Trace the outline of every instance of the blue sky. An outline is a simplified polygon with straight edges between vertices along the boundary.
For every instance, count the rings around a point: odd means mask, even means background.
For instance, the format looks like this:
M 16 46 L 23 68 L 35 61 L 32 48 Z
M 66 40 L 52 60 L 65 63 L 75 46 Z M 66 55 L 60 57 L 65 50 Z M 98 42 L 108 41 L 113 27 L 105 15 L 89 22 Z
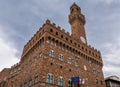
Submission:
M 63 28 L 67 31 L 71 32 L 69 23 L 68 22 L 69 8 L 73 2 L 76 2 L 80 7 L 82 11 L 86 18 L 86 23 L 85 27 L 87 36 L 88 43 L 94 47 L 101 51 L 103 59 L 104 65 L 104 69 L 103 67 L 105 77 L 112 75 L 116 75 L 120 77 L 120 72 L 119 74 L 120 68 L 120 0 L 65 0 L 15 0 L 0 0 L 0 70 L 1 70 L 6 67 L 9 67 L 18 62 L 20 58 L 23 48 L 26 43 L 42 25 L 44 23 L 45 23 L 46 19 L 50 19 L 50 20 Z

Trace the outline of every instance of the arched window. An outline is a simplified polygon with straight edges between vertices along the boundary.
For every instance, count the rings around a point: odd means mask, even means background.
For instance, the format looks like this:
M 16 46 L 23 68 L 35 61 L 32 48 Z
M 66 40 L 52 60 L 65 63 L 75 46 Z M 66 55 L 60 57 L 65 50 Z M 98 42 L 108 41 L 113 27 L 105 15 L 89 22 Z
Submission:
M 68 62 L 68 64 L 72 64 L 72 61 L 69 57 Z
M 25 82 L 24 85 L 24 87 L 27 87 L 27 82 Z
M 64 81 L 62 77 L 60 76 L 58 79 L 58 85 L 60 86 L 64 86 Z
M 78 67 L 78 61 L 76 61 L 75 64 L 76 67 Z
M 28 83 L 28 87 L 31 87 L 32 85 L 32 80 L 30 79 Z
M 54 51 L 52 50 L 50 50 L 50 55 L 49 53 L 50 57 L 54 57 Z
M 51 74 L 47 74 L 46 82 L 49 83 L 53 84 L 51 83 L 53 83 L 53 75 Z
M 59 55 L 59 60 L 62 61 L 64 60 L 64 58 L 62 54 Z
M 38 76 L 39 75 L 36 75 L 34 79 L 34 84 L 38 83 L 38 79 L 39 81 Z
M 51 30 L 50 28 L 50 32 L 53 32 L 52 28 Z
M 68 83 L 68 87 L 71 87 L 71 79 L 69 79 Z
M 95 80 L 96 84 L 98 84 L 98 79 Z

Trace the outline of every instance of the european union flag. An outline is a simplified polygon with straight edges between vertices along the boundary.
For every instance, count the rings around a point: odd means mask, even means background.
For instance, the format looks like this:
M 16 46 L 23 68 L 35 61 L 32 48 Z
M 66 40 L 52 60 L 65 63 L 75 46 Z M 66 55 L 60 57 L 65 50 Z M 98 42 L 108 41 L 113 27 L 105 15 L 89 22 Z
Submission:
M 78 82 L 79 81 L 79 77 L 72 77 L 71 80 L 72 83 Z

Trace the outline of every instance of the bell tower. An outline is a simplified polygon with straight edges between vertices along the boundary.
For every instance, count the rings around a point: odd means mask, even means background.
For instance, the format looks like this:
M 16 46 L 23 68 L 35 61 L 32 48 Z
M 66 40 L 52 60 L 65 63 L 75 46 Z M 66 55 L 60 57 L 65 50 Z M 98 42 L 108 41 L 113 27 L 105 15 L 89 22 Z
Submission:
M 71 26 L 71 33 L 73 38 L 80 41 L 85 44 L 87 44 L 87 42 L 85 30 L 84 26 L 85 24 L 85 18 L 83 14 L 82 15 L 81 10 L 79 6 L 75 3 L 74 2 L 70 8 L 69 22 Z

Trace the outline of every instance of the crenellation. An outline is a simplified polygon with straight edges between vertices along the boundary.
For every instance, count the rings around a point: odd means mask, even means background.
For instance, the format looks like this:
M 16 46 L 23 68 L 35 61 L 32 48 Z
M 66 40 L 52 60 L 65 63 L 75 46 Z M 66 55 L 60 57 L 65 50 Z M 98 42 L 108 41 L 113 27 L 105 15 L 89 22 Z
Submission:
M 42 27 L 43 28 L 46 24 L 43 24 Z
M 54 23 L 51 24 L 56 28 L 56 24 Z
M 62 32 L 65 33 L 65 29 L 62 29 Z
M 46 24 L 51 24 L 51 22 L 48 18 L 46 21 Z
M 24 48 L 26 53 L 27 49 L 28 50 L 32 43 L 33 44 L 38 40 L 34 39 L 37 37 L 37 34 L 38 33 L 41 32 L 42 28 L 40 28 L 39 31 L 36 31 L 38 32 L 34 34 L 31 38 L 27 43 L 25 48 Z
M 19 66 L 19 63 L 14 64 L 12 67 L 11 65 L 11 69 L 14 69 Z
M 41 26 L 39 29 L 39 33 L 42 29 L 42 28 Z
M 56 27 L 58 28 L 56 29 L 61 30 L 61 27 L 59 26 Z
M 69 36 L 70 36 L 70 33 L 69 32 L 65 33 Z

